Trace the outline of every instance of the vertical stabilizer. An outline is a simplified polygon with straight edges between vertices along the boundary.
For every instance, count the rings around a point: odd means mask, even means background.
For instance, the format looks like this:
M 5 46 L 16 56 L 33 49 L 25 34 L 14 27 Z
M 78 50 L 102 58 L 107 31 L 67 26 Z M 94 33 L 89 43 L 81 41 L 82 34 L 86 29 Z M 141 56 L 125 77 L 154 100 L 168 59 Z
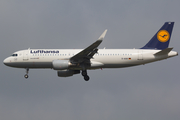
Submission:
M 165 22 L 164 24 L 160 29 L 147 44 L 143 47 L 140 49 L 158 49 L 162 50 L 168 48 L 171 36 L 172 30 L 173 30 L 174 22 Z

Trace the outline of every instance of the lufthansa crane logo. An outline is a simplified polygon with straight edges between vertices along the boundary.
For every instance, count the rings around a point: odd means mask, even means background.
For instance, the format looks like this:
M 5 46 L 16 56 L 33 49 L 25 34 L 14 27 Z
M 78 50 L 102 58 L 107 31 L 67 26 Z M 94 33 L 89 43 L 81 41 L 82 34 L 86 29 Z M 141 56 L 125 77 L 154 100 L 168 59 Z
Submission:
M 170 36 L 168 31 L 164 30 L 162 30 L 158 32 L 157 37 L 160 42 L 167 42 L 168 41 Z

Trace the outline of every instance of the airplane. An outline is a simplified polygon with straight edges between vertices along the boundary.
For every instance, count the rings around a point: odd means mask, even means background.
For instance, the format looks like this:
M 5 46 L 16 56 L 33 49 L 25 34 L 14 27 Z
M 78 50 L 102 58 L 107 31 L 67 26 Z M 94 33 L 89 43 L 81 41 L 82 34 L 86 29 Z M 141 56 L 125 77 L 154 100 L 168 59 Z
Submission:
M 165 22 L 164 24 L 152 38 L 144 47 L 137 49 L 98 49 L 98 47 L 101 43 L 106 35 L 107 29 L 104 31 L 97 41 L 96 41 L 85 49 L 31 49 L 21 50 L 14 53 L 9 57 L 8 57 L 2 62 L 8 66 L 18 68 L 26 68 L 26 73 L 24 76 L 27 80 L 28 76 L 29 69 L 43 68 L 48 68 L 56 70 L 59 77 L 69 77 L 81 73 L 85 81 L 88 81 L 90 78 L 87 73 L 87 70 L 99 69 L 108 68 L 119 68 L 128 67 L 147 64 L 148 63 L 154 62 L 172 57 L 177 56 L 178 52 L 171 50 L 174 48 L 168 48 L 174 24 L 174 22 Z

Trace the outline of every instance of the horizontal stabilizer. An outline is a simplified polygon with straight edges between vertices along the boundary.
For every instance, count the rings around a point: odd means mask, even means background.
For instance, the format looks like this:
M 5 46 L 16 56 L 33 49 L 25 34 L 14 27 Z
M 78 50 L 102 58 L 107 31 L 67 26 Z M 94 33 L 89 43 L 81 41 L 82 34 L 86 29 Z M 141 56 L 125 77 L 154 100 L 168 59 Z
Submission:
M 160 51 L 154 54 L 155 55 L 166 55 L 174 48 L 167 48 L 165 49 Z

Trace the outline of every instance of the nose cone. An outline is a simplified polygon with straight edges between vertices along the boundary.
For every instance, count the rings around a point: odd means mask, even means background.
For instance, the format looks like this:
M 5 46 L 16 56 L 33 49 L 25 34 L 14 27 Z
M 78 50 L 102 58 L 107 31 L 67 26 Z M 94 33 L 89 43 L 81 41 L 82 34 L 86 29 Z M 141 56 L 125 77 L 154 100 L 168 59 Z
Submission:
M 3 63 L 8 66 L 8 62 L 9 64 L 10 62 L 7 57 L 6 59 L 4 59 Z

